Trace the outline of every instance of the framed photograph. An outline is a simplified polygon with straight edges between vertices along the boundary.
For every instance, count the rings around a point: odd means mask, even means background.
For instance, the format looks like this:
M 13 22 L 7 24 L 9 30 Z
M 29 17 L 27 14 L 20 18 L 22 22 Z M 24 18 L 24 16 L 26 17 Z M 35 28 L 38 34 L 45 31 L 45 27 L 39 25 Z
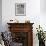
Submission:
M 26 3 L 16 3 L 15 6 L 15 15 L 18 16 L 25 16 L 26 14 Z

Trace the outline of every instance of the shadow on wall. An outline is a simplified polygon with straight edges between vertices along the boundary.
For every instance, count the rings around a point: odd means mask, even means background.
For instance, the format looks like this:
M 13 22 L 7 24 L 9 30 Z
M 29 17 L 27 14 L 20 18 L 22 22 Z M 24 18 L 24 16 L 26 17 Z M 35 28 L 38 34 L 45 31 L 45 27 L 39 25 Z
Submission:
M 0 0 L 0 31 L 2 31 L 2 0 Z

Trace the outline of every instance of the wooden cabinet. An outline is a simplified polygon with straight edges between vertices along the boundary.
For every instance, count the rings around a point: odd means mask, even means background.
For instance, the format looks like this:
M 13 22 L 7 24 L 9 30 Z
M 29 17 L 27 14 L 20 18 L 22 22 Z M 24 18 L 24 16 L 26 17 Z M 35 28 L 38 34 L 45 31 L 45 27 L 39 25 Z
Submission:
M 9 29 L 10 32 L 11 30 L 13 41 L 20 43 L 24 43 L 23 44 L 22 46 L 33 46 L 33 30 L 31 29 L 33 29 L 32 25 L 34 24 L 32 23 L 6 23 L 10 26 L 8 27 Z

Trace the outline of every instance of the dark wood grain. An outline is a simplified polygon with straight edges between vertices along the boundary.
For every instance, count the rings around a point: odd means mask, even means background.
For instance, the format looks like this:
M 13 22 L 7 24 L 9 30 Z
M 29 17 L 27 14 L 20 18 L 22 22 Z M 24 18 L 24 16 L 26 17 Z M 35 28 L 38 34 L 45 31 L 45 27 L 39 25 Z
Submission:
M 27 40 L 27 43 L 26 42 L 24 46 L 33 46 L 33 30 L 32 29 L 34 28 L 32 27 L 33 23 L 7 23 L 9 26 L 8 28 L 9 28 L 9 31 L 11 31 L 12 33 L 16 33 L 16 32 L 25 32 L 26 33 L 26 32 L 29 33 L 27 34 L 28 36 L 26 40 Z M 15 35 L 17 34 L 14 34 L 13 39 L 16 37 Z M 13 35 L 13 34 L 12 35 Z M 27 44 L 27 45 L 26 45 Z

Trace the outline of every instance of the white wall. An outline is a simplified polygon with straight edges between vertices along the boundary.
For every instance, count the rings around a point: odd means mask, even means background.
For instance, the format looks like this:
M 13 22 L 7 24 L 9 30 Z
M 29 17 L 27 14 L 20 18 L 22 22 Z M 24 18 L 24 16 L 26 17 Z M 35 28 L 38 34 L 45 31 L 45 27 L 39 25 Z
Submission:
M 30 20 L 30 21 L 35 23 L 39 23 L 40 19 L 39 15 L 40 13 L 40 0 L 36 1 L 38 0 L 33 1 L 35 0 L 2 0 L 2 18 L 3 26 L 5 26 L 7 22 L 8 20 L 12 19 L 16 19 L 20 21 L 20 22 L 24 22 L 22 21 L 24 20 L 25 22 L 26 18 Z M 19 3 L 17 2 L 23 2 L 21 3 L 26 2 L 26 16 L 15 16 L 15 3 Z M 7 29 L 5 27 L 3 28 Z M 22 18 L 23 18 L 23 19 L 22 19 Z
M 46 12 L 46 0 L 40 0 L 40 6 L 41 12 L 45 14 Z
M 46 20 L 46 15 L 42 14 L 40 10 L 40 0 L 2 0 L 2 19 L 3 31 L 6 31 L 8 27 L 7 26 L 7 22 L 12 19 L 16 19 L 20 21 L 18 22 L 23 22 L 27 19 L 28 21 L 29 19 L 31 23 L 34 23 L 33 28 L 33 37 L 34 35 L 33 40 L 33 44 L 34 46 L 38 46 L 38 40 L 36 36 L 36 26 L 37 28 L 40 23 L 41 25 L 45 30 L 46 28 L 45 29 L 46 25 L 46 22 L 43 20 Z M 26 3 L 26 16 L 15 16 L 15 3 Z M 36 39 L 37 39 L 37 40 L 36 41 Z
M 46 20 L 45 22 L 46 18 L 46 0 L 40 0 L 40 23 L 43 28 L 44 31 L 46 31 Z
M 0 0 L 0 31 L 3 31 L 1 30 L 2 28 L 2 0 Z

